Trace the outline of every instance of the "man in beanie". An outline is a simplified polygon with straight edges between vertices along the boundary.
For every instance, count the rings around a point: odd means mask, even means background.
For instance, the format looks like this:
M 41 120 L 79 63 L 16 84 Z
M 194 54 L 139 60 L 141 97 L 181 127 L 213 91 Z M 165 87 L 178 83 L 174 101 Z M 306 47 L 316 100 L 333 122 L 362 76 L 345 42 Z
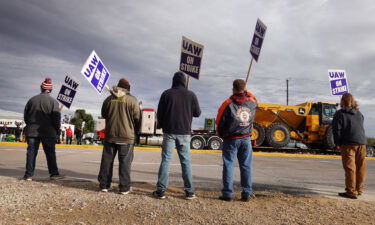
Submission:
M 223 185 L 222 194 L 218 199 L 231 202 L 233 194 L 233 170 L 235 166 L 235 161 L 237 157 L 240 170 L 242 191 L 241 196 L 241 200 L 247 202 L 254 196 L 252 188 L 252 149 L 250 137 L 252 130 L 252 125 L 255 115 L 257 105 L 257 101 L 253 95 L 246 90 L 246 81 L 237 78 L 233 83 L 232 96 L 222 103 L 221 107 L 219 108 L 216 120 L 217 130 L 219 135 L 223 140 L 223 147 L 222 152 L 223 166 L 222 177 Z
M 26 124 L 25 130 L 25 134 L 28 146 L 27 148 L 26 167 L 26 171 L 23 179 L 31 181 L 34 174 L 35 165 L 39 147 L 39 144 L 42 143 L 44 152 L 45 152 L 50 178 L 53 180 L 64 178 L 59 173 L 56 160 L 55 146 L 56 140 L 60 130 L 60 122 L 61 116 L 58 102 L 50 96 L 53 87 L 51 78 L 46 78 L 40 87 L 41 89 L 41 93 L 33 97 L 27 102 L 24 112 L 24 120 Z
M 130 176 L 134 145 L 139 128 L 140 114 L 140 109 L 138 101 L 135 97 L 130 94 L 130 84 L 128 80 L 122 77 L 119 81 L 117 86 L 113 86 L 110 96 L 105 99 L 102 106 L 101 113 L 106 122 L 105 133 L 105 137 L 101 162 L 100 171 L 98 176 L 98 180 L 100 184 L 100 188 L 102 192 L 107 192 L 111 187 L 114 159 L 118 151 L 119 169 L 119 193 L 124 195 L 130 193 L 131 189 L 131 176 Z
M 176 146 L 182 169 L 182 177 L 184 181 L 185 199 L 195 199 L 194 189 L 192 182 L 192 172 L 190 162 L 190 151 L 191 129 L 192 117 L 200 117 L 201 112 L 196 95 L 191 91 L 186 88 L 186 76 L 181 72 L 175 72 L 173 79 L 172 88 L 169 89 L 163 92 L 160 98 L 157 111 L 158 127 L 163 129 L 162 159 L 159 170 L 158 177 L 157 188 L 153 195 L 157 198 L 162 199 L 166 198 L 165 193 L 168 187 L 169 169 L 169 165 L 172 158 L 174 147 L 175 149 Z

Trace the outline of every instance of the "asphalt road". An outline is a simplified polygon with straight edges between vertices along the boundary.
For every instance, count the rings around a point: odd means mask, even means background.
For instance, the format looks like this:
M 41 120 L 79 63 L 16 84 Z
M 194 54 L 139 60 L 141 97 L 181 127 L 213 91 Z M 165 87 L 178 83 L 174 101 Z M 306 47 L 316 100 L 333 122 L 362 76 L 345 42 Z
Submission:
M 337 197 L 337 193 L 344 191 L 344 173 L 340 158 L 333 158 L 329 156 L 324 156 L 317 158 L 305 155 L 275 154 L 254 153 L 253 162 L 253 187 L 255 192 L 264 190 L 279 191 L 291 194 L 321 195 L 331 197 Z M 79 148 L 74 147 L 57 147 L 57 156 L 60 173 L 66 175 L 68 179 L 89 180 L 96 182 L 102 152 L 99 148 L 89 149 Z M 221 176 L 222 166 L 221 153 L 205 152 L 192 152 L 193 181 L 196 188 L 206 189 L 220 192 L 221 186 Z M 135 151 L 135 157 L 132 166 L 132 182 L 145 182 L 155 184 L 157 180 L 157 176 L 160 160 L 160 151 L 144 148 Z M 24 174 L 26 151 L 26 146 L 18 146 L 4 145 L 0 143 L 0 176 L 5 176 L 21 178 Z M 367 160 L 367 171 L 366 190 L 361 199 L 375 201 L 375 160 Z M 182 187 L 181 169 L 176 152 L 170 170 L 170 185 Z M 37 160 L 36 168 L 34 179 L 48 179 L 48 171 L 44 153 L 41 148 Z M 240 192 L 239 177 L 239 168 L 235 167 L 235 180 L 236 190 Z M 114 168 L 114 182 L 118 181 L 118 163 L 116 162 Z

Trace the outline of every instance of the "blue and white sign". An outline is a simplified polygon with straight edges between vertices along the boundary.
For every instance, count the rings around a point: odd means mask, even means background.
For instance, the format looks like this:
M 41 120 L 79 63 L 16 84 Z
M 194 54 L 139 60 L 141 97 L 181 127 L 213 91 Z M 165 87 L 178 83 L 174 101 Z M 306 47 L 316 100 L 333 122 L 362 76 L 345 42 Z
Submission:
M 93 51 L 87 60 L 82 68 L 81 73 L 91 84 L 99 94 L 101 94 L 110 76 L 110 74 L 108 70 L 95 51 Z
M 182 39 L 181 57 L 180 62 L 180 71 L 181 71 L 194 78 L 199 79 L 200 68 L 202 59 L 204 46 L 187 38 L 183 36 Z
M 79 82 L 71 77 L 67 75 L 65 78 L 64 82 L 57 97 L 57 100 L 66 107 L 69 108 L 70 108 L 71 105 L 78 88 L 79 84 Z
M 257 61 L 259 61 L 258 60 L 263 42 L 265 35 L 267 27 L 260 19 L 258 19 L 256 25 L 254 34 L 251 45 L 250 50 L 250 52 L 253 58 Z
M 328 70 L 329 80 L 330 81 L 331 93 L 333 95 L 342 95 L 346 93 L 349 93 L 349 90 L 347 78 L 345 70 Z

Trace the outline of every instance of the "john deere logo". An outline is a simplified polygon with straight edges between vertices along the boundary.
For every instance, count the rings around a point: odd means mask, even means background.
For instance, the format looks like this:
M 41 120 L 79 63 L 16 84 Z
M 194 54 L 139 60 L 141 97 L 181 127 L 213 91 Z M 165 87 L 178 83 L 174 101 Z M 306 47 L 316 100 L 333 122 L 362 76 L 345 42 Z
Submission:
M 298 109 L 298 113 L 303 115 L 303 113 L 304 115 L 306 111 L 304 107 L 303 109 L 302 107 Z

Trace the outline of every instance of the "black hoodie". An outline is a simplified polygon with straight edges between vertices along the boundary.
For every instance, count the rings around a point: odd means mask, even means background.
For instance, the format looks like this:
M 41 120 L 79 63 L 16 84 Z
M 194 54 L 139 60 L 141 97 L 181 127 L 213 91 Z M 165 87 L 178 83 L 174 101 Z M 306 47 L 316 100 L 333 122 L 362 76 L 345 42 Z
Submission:
M 176 72 L 173 78 L 172 88 L 164 91 L 161 96 L 159 101 L 157 113 L 158 125 L 159 128 L 162 128 L 164 133 L 172 134 L 187 135 L 191 135 L 191 129 L 192 117 L 200 117 L 201 112 L 197 98 L 195 94 L 191 91 L 186 88 L 186 79 L 184 74 L 180 72 Z
M 360 111 L 350 108 L 344 108 L 337 111 L 333 117 L 332 126 L 334 138 L 334 141 L 337 146 L 344 145 L 363 145 L 367 144 L 364 128 L 363 123 L 364 125 L 364 117 Z

